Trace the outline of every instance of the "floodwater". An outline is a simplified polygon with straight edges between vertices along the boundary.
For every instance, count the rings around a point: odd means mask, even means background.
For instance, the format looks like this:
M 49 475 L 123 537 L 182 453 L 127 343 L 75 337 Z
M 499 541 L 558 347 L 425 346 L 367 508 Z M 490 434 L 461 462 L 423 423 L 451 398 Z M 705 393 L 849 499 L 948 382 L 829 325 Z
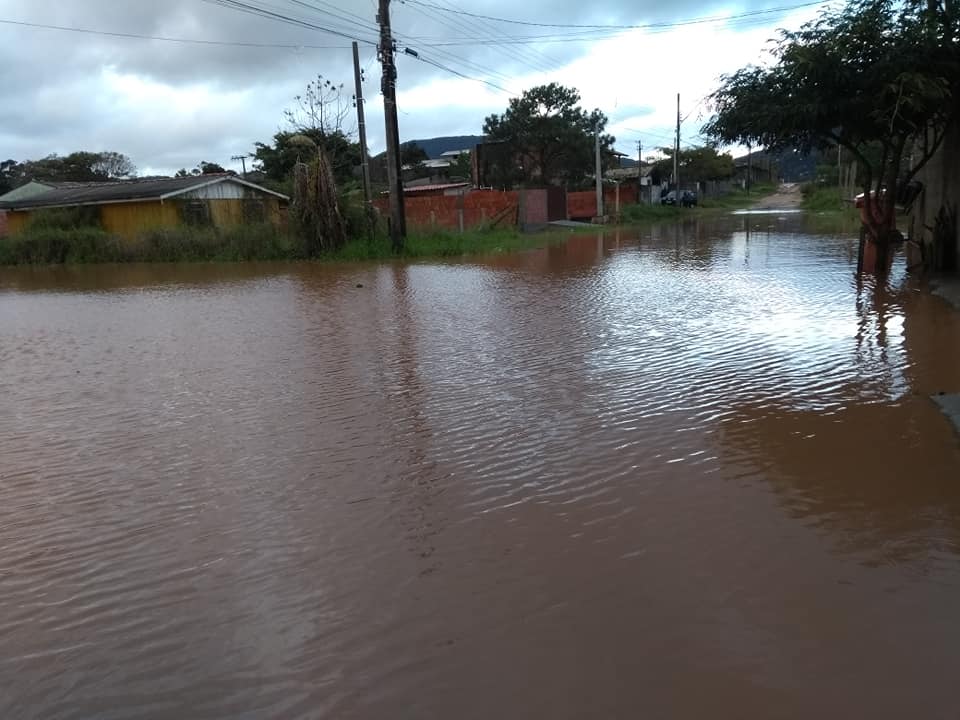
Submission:
M 804 217 L 771 214 L 585 237 L 537 251 L 448 264 L 139 266 L 0 271 L 0 718 L 9 719 L 245 718 L 950 718 L 960 717 L 960 440 L 928 395 L 960 389 L 960 314 L 896 269 L 888 285 L 856 284 L 854 234 L 818 233 Z

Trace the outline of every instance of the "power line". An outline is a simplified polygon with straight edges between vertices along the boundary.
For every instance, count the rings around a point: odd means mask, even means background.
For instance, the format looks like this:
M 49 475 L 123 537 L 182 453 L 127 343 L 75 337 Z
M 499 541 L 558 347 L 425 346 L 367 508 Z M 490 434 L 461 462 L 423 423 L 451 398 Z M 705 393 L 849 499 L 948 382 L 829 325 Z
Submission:
M 493 40 L 496 45 L 506 48 L 502 41 L 504 37 L 508 39 L 517 39 L 512 36 L 504 35 L 503 31 L 490 22 L 482 20 L 475 24 L 479 26 L 475 31 L 469 22 L 460 18 L 461 9 L 448 0 L 438 0 L 457 14 L 459 26 L 466 28 L 468 35 L 472 37 L 480 37 Z M 549 72 L 558 68 L 558 63 L 535 48 L 524 48 L 521 52 L 522 56 L 531 66 L 544 72 Z
M 419 55 L 415 55 L 411 57 L 440 69 L 444 70 L 462 78 L 487 85 L 493 88 L 511 95 L 516 95 L 516 93 L 497 84 L 487 80 L 470 76 L 432 60 Z
M 468 12 L 461 10 L 453 10 L 421 0 L 400 0 L 405 4 L 413 4 L 438 10 L 449 13 L 453 12 L 470 17 L 498 22 L 525 26 L 555 28 L 598 29 L 644 29 L 660 27 L 676 27 L 686 25 L 734 19 L 787 11 L 826 4 L 829 0 L 819 0 L 795 5 L 751 11 L 733 15 L 698 18 L 682 21 L 628 25 L 614 25 L 610 24 L 602 25 L 547 23 L 516 20 Z
M 4 19 L 0 19 L 0 24 L 34 28 L 122 38 L 169 42 L 187 44 L 257 48 L 284 49 L 296 50 L 301 49 L 349 49 L 350 45 L 324 45 L 277 43 L 268 43 L 248 41 L 225 41 L 159 36 L 71 27 Z
M 366 44 L 375 45 L 376 41 L 358 37 L 340 29 L 323 26 L 257 5 L 239 0 L 200 0 L 209 4 L 226 8 L 295 26 L 330 34 L 350 40 L 356 40 Z

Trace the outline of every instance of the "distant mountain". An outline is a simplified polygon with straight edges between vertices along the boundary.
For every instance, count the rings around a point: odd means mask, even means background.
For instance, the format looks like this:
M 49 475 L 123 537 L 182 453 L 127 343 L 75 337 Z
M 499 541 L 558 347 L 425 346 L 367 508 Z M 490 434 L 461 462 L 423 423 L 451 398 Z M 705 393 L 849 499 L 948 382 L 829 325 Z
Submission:
M 467 149 L 471 150 L 478 144 L 482 143 L 485 138 L 481 135 L 468 135 L 464 136 L 452 136 L 406 141 L 403 145 L 415 143 L 424 150 L 429 159 L 438 159 L 444 152 Z

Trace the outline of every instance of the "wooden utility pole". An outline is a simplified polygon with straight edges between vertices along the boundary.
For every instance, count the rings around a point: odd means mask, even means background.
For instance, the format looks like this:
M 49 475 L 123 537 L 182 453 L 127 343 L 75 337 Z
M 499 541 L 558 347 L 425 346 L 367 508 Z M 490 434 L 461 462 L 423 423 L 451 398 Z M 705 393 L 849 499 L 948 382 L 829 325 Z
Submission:
M 243 179 L 246 179 L 247 175 L 246 164 L 247 155 L 240 155 L 238 156 L 232 156 L 231 160 L 236 161 L 241 161 L 243 174 Z
M 638 204 L 641 204 L 641 192 L 642 170 L 642 141 L 638 140 L 637 142 L 638 148 L 638 166 L 636 195 Z
M 603 187 L 602 164 L 600 138 L 600 126 L 598 120 L 595 125 L 595 144 L 596 166 L 596 195 L 597 217 L 603 217 L 604 213 L 603 200 Z
M 360 67 L 358 44 L 355 40 L 352 44 L 355 76 L 355 99 L 357 111 L 359 140 L 361 156 L 361 166 L 364 195 L 367 204 L 371 203 L 372 195 L 370 181 L 369 160 L 367 144 L 362 78 Z
M 389 6 L 391 0 L 379 0 L 379 13 L 377 19 L 380 26 L 380 45 L 379 50 L 382 67 L 382 91 L 384 99 L 384 107 L 387 153 L 387 168 L 391 217 L 390 222 L 390 235 L 394 252 L 400 252 L 403 248 L 406 229 L 400 150 L 396 97 L 396 85 L 397 73 L 394 54 L 395 50 L 390 21 Z
M 679 161 L 680 143 L 680 127 L 681 123 L 680 106 L 680 93 L 677 93 L 677 113 L 676 134 L 674 160 L 675 204 L 680 205 Z

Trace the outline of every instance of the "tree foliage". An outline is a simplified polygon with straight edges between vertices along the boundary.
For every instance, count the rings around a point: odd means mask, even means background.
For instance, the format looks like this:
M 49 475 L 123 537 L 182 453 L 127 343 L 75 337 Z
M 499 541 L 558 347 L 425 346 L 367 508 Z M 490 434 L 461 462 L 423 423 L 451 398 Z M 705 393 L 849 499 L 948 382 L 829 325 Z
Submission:
M 326 156 L 337 182 L 343 184 L 353 179 L 355 169 L 361 161 L 359 144 L 353 141 L 352 132 L 346 125 L 351 106 L 349 96 L 344 97 L 342 84 L 337 84 L 319 75 L 316 80 L 308 83 L 304 93 L 294 98 L 294 107 L 283 111 L 289 129 L 279 131 L 274 135 L 272 144 L 255 143 L 254 168 L 265 173 L 270 180 L 276 183 L 288 183 L 298 162 L 310 163 L 321 149 Z M 310 139 L 306 144 L 302 138 Z
M 553 83 L 528 89 L 520 98 L 512 98 L 504 114 L 488 116 L 483 127 L 489 143 L 500 144 L 499 173 L 498 184 L 507 185 L 536 182 L 555 184 L 577 183 L 595 170 L 595 132 L 601 132 L 601 144 L 605 165 L 609 165 L 610 154 L 615 138 L 603 133 L 607 125 L 607 117 L 598 110 L 587 112 L 579 106 L 580 96 L 577 90 Z
M 718 153 L 716 149 L 709 147 L 696 147 L 688 149 L 681 149 L 678 158 L 680 176 L 683 181 L 700 182 L 728 179 L 733 176 L 735 169 L 733 157 L 726 153 Z M 665 157 L 655 161 L 655 171 L 662 177 L 669 177 L 673 170 L 674 147 L 665 147 L 660 149 Z
M 956 37 L 958 14 L 935 0 L 923 3 L 886 0 L 854 0 L 841 9 L 824 11 L 819 18 L 795 32 L 783 32 L 772 52 L 775 63 L 764 67 L 750 66 L 723 78 L 722 86 L 711 95 L 716 113 L 702 131 L 719 142 L 763 146 L 771 150 L 795 147 L 805 150 L 844 147 L 856 157 L 863 171 L 862 177 L 873 232 L 878 238 L 891 223 L 898 191 L 928 161 L 938 147 L 949 124 L 956 119 L 960 66 Z M 883 201 L 872 208 L 870 189 Z
M 34 180 L 54 182 L 99 182 L 136 176 L 136 167 L 126 155 L 111 151 L 98 152 L 78 151 L 65 156 L 53 154 L 37 160 L 26 160 L 19 162 L 12 159 L 0 162 L 0 190 L 5 192 Z
M 416 142 L 411 142 L 401 145 L 401 166 L 415 166 L 421 164 L 430 158 L 427 154 Z
M 299 131 L 280 131 L 274 135 L 273 144 L 256 143 L 254 166 L 266 174 L 269 179 L 278 182 L 284 182 L 291 177 L 295 165 L 299 162 L 310 162 L 316 154 L 316 148 L 322 148 L 329 159 L 335 177 L 338 183 L 344 183 L 353 178 L 353 168 L 360 164 L 360 146 L 341 133 L 326 133 L 319 129 L 304 129 Z M 305 136 L 314 144 L 312 146 L 297 141 Z

